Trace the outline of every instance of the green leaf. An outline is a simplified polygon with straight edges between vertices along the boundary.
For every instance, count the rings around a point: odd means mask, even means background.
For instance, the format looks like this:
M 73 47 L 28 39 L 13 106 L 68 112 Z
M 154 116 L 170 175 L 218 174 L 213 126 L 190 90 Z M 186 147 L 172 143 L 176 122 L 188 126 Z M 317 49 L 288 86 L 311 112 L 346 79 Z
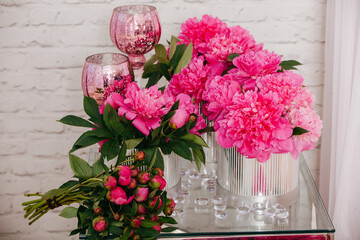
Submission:
M 157 167 L 163 169 L 164 169 L 164 161 L 161 153 L 159 149 L 157 147 L 156 154 L 156 159 L 154 164 L 153 167 Z
M 130 139 L 125 141 L 125 142 L 127 149 L 131 149 L 136 147 L 145 139 L 143 138 L 136 138 L 134 139 Z
M 142 78 L 148 78 L 154 73 L 160 72 L 159 71 L 159 65 L 157 64 L 153 65 L 151 65 L 147 67 L 144 71 L 142 75 Z M 154 54 L 153 56 L 155 56 Z
M 73 115 L 69 115 L 64 117 L 59 120 L 58 121 L 64 124 L 70 125 L 72 126 L 87 127 L 91 128 L 95 128 L 98 126 L 96 126 L 90 122 L 82 118 Z
M 159 67 L 160 71 L 165 78 L 169 81 L 171 80 L 171 77 L 169 71 L 169 65 L 163 63 L 159 63 Z
M 69 235 L 70 236 L 76 235 L 77 234 L 85 230 L 81 228 L 77 228 L 77 229 L 72 230 Z
M 139 150 L 144 152 L 145 154 L 145 156 L 144 161 L 145 165 L 149 166 L 151 163 L 156 150 L 156 149 L 154 146 L 153 148 L 149 148 L 139 149 Z
M 199 157 L 199 155 L 198 157 L 196 150 L 195 152 L 193 148 L 193 155 L 197 168 L 199 172 L 201 168 L 201 161 Z
M 129 239 L 129 238 L 131 234 L 132 228 L 128 227 L 129 228 L 124 228 L 126 229 L 122 236 L 121 236 L 120 240 L 125 240 Z
M 109 160 L 110 160 L 114 158 L 118 155 L 119 151 L 119 142 L 116 140 L 110 139 L 103 144 L 101 148 L 101 153 L 108 158 L 106 159 Z
M 93 165 L 92 167 L 93 175 L 94 176 L 96 176 L 103 172 L 104 168 L 103 170 L 103 165 L 104 163 L 103 158 L 99 158 Z
M 178 229 L 179 228 L 173 227 L 168 227 L 164 228 L 160 231 L 163 232 L 172 232 Z
M 203 149 L 192 148 L 193 154 L 195 151 L 195 153 L 198 157 L 201 162 L 201 163 L 205 164 L 205 154 Z
M 83 103 L 86 114 L 94 120 L 94 122 L 100 126 L 102 126 L 102 123 L 100 114 L 97 102 L 92 98 L 90 97 L 84 96 Z
M 84 160 L 74 155 L 70 154 L 69 155 L 70 165 L 76 177 L 83 179 L 87 179 L 92 177 L 93 175 L 92 169 L 88 163 Z
M 167 223 L 172 224 L 177 224 L 177 223 L 175 219 L 171 217 L 159 217 L 159 222 Z
M 230 62 L 232 62 L 234 58 L 238 57 L 239 56 L 241 55 L 237 53 L 232 53 L 228 55 L 227 60 Z
M 295 127 L 293 130 L 293 134 L 291 135 L 301 135 L 306 133 L 309 132 L 309 131 L 300 127 Z
M 112 131 L 122 136 L 127 138 L 131 138 L 133 136 L 132 135 L 123 125 L 119 120 L 119 116 L 114 108 L 109 104 L 107 104 L 104 109 L 104 120 L 107 127 Z
M 79 181 L 71 180 L 68 181 L 60 186 L 59 189 L 65 188 L 69 188 L 74 186 L 79 183 Z
M 144 67 L 144 74 L 145 72 L 145 71 L 157 61 L 156 55 L 154 54 L 145 62 Z
M 169 112 L 170 112 L 174 111 L 178 109 L 180 100 L 179 100 L 175 102 L 171 108 Z
M 63 193 L 68 189 L 66 188 L 62 188 L 60 189 L 53 189 L 47 192 L 42 196 L 41 200 L 47 200 Z
M 160 72 L 153 72 L 149 77 L 148 84 L 147 82 L 146 88 L 148 88 L 158 83 L 158 82 L 161 78 L 162 76 Z
M 95 129 L 87 132 L 90 132 L 86 135 L 90 136 L 93 136 L 101 138 L 114 138 L 114 135 L 109 129 L 105 128 L 97 128 Z
M 121 162 L 125 161 L 126 156 L 127 148 L 126 144 L 123 142 L 122 142 L 118 157 L 117 161 L 115 166 L 118 166 Z
M 151 238 L 149 237 L 156 238 L 159 234 L 159 233 L 156 229 L 150 228 L 140 227 L 138 232 L 140 235 L 142 240 L 144 237 L 148 237 Z
M 192 161 L 192 155 L 190 150 L 188 146 L 182 142 L 176 142 L 173 149 L 174 152 L 181 157 Z
M 113 221 L 109 224 L 112 226 L 118 227 L 122 227 L 124 224 L 124 222 L 117 221 Z
M 175 52 L 169 63 L 171 71 L 172 70 L 174 70 L 177 66 L 186 48 L 186 44 L 179 44 L 181 45 L 177 45 L 176 48 Z
M 114 226 L 109 226 L 108 231 L 113 234 L 118 236 L 122 234 L 123 230 L 124 229 Z
M 155 51 L 156 57 L 160 64 L 161 63 L 169 64 L 169 60 L 167 58 L 167 52 L 165 46 L 161 44 L 157 44 L 155 47 Z
M 180 59 L 179 62 L 176 67 L 174 72 L 175 74 L 180 72 L 182 68 L 188 67 L 187 66 L 191 60 L 193 51 L 193 45 L 194 44 L 190 43 L 189 44 L 185 50 L 184 53 Z
M 150 169 L 154 166 L 157 156 L 157 149 L 156 147 L 156 151 L 155 151 L 149 166 L 149 170 Z
M 173 152 L 174 143 L 170 141 L 161 146 L 161 151 L 166 155 L 171 154 L 172 150 Z
M 132 201 L 131 217 L 132 216 L 133 218 L 136 214 L 138 209 L 138 203 L 137 205 L 136 201 Z
M 171 40 L 169 50 L 169 59 L 171 60 L 176 50 L 176 45 L 178 41 L 179 43 L 179 39 L 174 36 L 171 36 Z
M 151 132 L 151 139 L 154 140 L 156 139 L 158 135 L 161 131 L 161 126 L 155 129 Z
M 84 225 L 88 222 L 88 218 L 91 216 L 92 212 L 92 211 L 87 208 L 83 206 L 81 206 L 78 208 L 77 215 L 79 223 L 79 227 L 84 227 Z M 89 227 L 90 227 L 92 231 L 94 231 L 90 223 Z
M 75 218 L 77 217 L 77 213 L 78 209 L 74 207 L 69 206 L 69 207 L 64 208 L 60 214 L 58 215 L 65 218 Z
M 202 138 L 195 134 L 193 134 L 187 133 L 189 134 L 186 134 L 178 138 L 179 140 L 183 140 L 191 142 L 204 147 L 208 147 L 208 146 L 204 140 Z
M 302 65 L 300 62 L 293 60 L 285 60 L 287 61 L 282 61 L 280 64 L 281 69 L 280 72 L 282 72 L 284 70 L 290 70 L 294 69 L 297 70 L 297 68 L 295 68 L 295 66 Z
M 156 226 L 158 224 L 160 224 L 158 222 L 154 221 L 146 220 L 144 220 L 141 222 L 141 226 L 144 227 L 148 228 Z
M 77 150 L 82 148 L 87 147 L 94 144 L 100 142 L 98 141 L 104 140 L 104 138 L 100 138 L 96 136 L 93 136 L 91 132 L 93 131 L 88 131 L 84 133 L 77 139 L 77 140 L 74 144 L 70 152 L 71 153 Z

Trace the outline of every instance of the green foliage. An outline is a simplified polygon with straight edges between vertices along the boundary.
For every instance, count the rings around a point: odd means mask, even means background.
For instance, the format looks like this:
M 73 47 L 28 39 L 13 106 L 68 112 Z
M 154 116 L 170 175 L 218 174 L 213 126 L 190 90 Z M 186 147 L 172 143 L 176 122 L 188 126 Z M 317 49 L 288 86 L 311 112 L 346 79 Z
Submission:
M 295 60 L 285 60 L 287 61 L 282 61 L 280 64 L 281 70 L 279 70 L 279 72 L 283 72 L 283 70 L 299 70 L 294 66 L 302 65 L 301 63 Z
M 65 218 L 76 218 L 77 216 L 77 211 L 78 209 L 74 207 L 69 206 L 69 207 L 64 208 L 60 214 L 58 215 Z
M 69 159 L 71 168 L 75 175 L 77 177 L 81 179 L 87 179 L 93 177 L 93 171 L 89 164 L 84 160 L 79 157 L 75 156 L 76 155 L 69 154 Z
M 300 127 L 295 127 L 293 130 L 293 134 L 291 135 L 301 135 L 306 133 L 309 132 L 309 131 Z
M 155 54 L 145 63 L 144 67 L 144 71 L 142 77 L 148 80 L 146 87 L 150 87 L 156 84 L 164 76 L 169 82 L 173 75 L 180 72 L 182 68 L 184 68 L 188 65 L 191 60 L 193 51 L 193 44 L 191 43 L 187 46 L 184 44 L 176 45 L 180 41 L 176 37 L 172 36 L 170 41 L 169 54 L 167 54 L 166 48 L 161 44 L 155 45 Z

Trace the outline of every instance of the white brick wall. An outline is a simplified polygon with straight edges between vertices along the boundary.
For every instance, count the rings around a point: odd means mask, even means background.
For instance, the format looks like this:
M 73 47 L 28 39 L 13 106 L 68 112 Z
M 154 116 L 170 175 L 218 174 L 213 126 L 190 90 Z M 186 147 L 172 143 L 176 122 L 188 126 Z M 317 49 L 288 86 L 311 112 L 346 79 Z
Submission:
M 325 14 L 325 0 L 286 0 L 222 0 L 172 0 L 126 1 L 104 0 L 0 0 L 0 134 L 0 183 L 0 239 L 67 239 L 69 230 L 75 227 L 75 222 L 57 217 L 59 210 L 44 217 L 30 227 L 23 218 L 21 203 L 26 200 L 22 195 L 29 192 L 42 191 L 56 187 L 72 175 L 68 164 L 67 153 L 73 143 L 80 134 L 81 130 L 64 126 L 55 121 L 68 114 L 82 115 L 81 71 L 85 57 L 98 52 L 119 52 L 112 44 L 108 32 L 109 22 L 113 8 L 119 5 L 138 3 L 147 3 L 157 7 L 163 27 L 162 44 L 171 34 L 178 35 L 180 24 L 188 18 L 209 13 L 222 19 L 230 25 L 240 25 L 248 29 L 259 42 L 264 42 L 267 49 L 275 51 L 286 59 L 296 59 L 305 64 L 300 67 L 300 73 L 306 78 L 305 82 L 316 95 L 319 112 L 322 112 L 324 34 Z M 304 154 L 316 179 L 318 175 L 319 161 L 319 146 L 314 150 Z

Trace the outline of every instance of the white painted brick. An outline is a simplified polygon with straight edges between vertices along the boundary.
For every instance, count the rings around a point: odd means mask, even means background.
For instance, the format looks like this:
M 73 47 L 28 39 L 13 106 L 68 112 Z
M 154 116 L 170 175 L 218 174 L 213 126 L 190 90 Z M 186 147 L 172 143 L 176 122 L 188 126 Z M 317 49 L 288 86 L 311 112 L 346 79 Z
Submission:
M 29 24 L 34 25 L 51 25 L 56 23 L 56 19 L 59 14 L 60 14 L 60 10 L 59 8 L 49 7 L 43 6 L 45 7 L 40 7 L 32 8 L 29 12 Z
M 40 175 L 28 177 L 28 176 L 19 177 L 8 174 L 4 174 L 6 175 L 0 175 L 1 182 L 3 183 L 1 189 L 1 193 L 3 194 L 7 194 L 12 195 L 38 192 L 41 190 L 39 182 L 40 183 L 42 176 Z
M 27 142 L 23 137 L 19 139 L 9 138 L 9 137 L 5 139 L 3 136 L 0 140 L 0 147 L 1 151 L 0 152 L 0 156 L 5 156 L 15 154 L 21 154 L 26 152 L 27 148 Z
M 13 202 L 16 198 L 13 197 L 15 196 L 6 196 L 1 198 L 2 200 L 1 199 L 0 210 L 0 216 L 2 215 L 11 213 L 13 210 Z
M 44 47 L 52 45 L 53 40 L 51 33 L 51 29 L 46 27 L 42 26 L 40 27 L 35 27 L 13 28 L 0 28 L 0 36 L 1 34 L 0 43 L 1 47 L 17 47 L 40 46 L 44 46 Z
M 1 7 L 0 10 L 0 27 L 5 27 L 22 26 L 27 24 L 28 22 L 27 17 L 27 13 L 25 8 L 19 8 L 5 7 Z
M 27 61 L 27 57 L 25 53 L 19 52 L 4 51 L 0 51 L 0 70 L 8 69 L 12 70 L 17 71 L 25 66 Z

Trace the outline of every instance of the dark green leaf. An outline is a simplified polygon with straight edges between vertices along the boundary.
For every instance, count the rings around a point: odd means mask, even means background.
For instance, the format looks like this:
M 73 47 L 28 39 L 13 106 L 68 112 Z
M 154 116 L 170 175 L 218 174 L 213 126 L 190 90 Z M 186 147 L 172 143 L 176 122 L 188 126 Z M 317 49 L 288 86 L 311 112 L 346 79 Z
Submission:
M 201 161 L 199 157 L 196 152 L 196 150 L 195 152 L 193 148 L 193 157 L 195 161 L 198 171 L 200 171 L 201 167 Z
M 77 214 L 80 225 L 80 227 L 83 227 L 86 223 L 88 221 L 87 219 L 91 216 L 92 212 L 92 211 L 83 206 L 80 206 L 78 209 L 78 210 Z M 90 225 L 88 225 L 92 228 L 90 223 Z
M 126 229 L 122 236 L 121 236 L 120 240 L 126 240 L 130 237 L 132 229 L 133 228 L 127 227 L 129 228 L 124 228 Z
M 163 232 L 172 232 L 178 229 L 179 228 L 173 227 L 168 227 L 164 228 L 160 231 Z
M 113 225 L 110 225 L 108 229 L 109 232 L 113 234 L 118 236 L 122 234 L 123 230 L 123 229 Z
M 116 164 L 117 167 L 121 162 L 125 161 L 127 149 L 126 144 L 123 142 L 121 145 L 121 146 L 118 157 Z
M 164 169 L 164 163 L 162 155 L 159 149 L 157 147 L 156 154 L 156 159 L 154 164 L 153 167 L 157 167 L 163 169 Z
M 125 142 L 127 149 L 131 149 L 136 147 L 145 139 L 143 138 L 136 138 L 134 139 L 130 139 L 125 141 Z
M 176 68 L 186 48 L 186 44 L 179 44 L 181 45 L 177 45 L 176 48 L 175 52 L 173 56 L 170 61 L 170 69 L 172 70 Z
M 155 51 L 156 57 L 160 64 L 161 63 L 169 64 L 169 60 L 167 58 L 167 52 L 165 46 L 161 44 L 157 44 L 155 47 Z
M 208 147 L 208 146 L 204 140 L 202 138 L 195 134 L 191 134 L 189 133 L 184 135 L 178 138 L 181 140 L 183 140 L 191 142 L 199 145 L 204 147 Z
M 69 235 L 70 236 L 75 235 L 85 230 L 81 228 L 77 228 L 77 229 L 72 230 Z
M 69 188 L 74 186 L 79 183 L 79 181 L 71 180 L 68 181 L 60 186 L 59 189 L 65 188 Z
M 154 238 L 158 236 L 159 234 L 160 233 L 156 230 L 152 228 L 150 228 L 141 227 L 138 232 L 140 235 L 142 240 L 143 237 L 152 237 Z
M 239 56 L 241 55 L 237 53 L 232 53 L 228 55 L 227 60 L 230 62 L 232 62 L 234 58 L 238 57 Z
M 103 158 L 99 158 L 93 165 L 92 167 L 93 175 L 93 176 L 97 176 L 98 175 L 104 171 L 103 166 L 104 162 Z
M 179 100 L 175 102 L 171 108 L 169 112 L 170 112 L 174 111 L 178 109 L 180 100 Z
M 282 72 L 284 70 L 290 70 L 294 69 L 297 70 L 297 68 L 295 68 L 295 66 L 302 65 L 300 62 L 293 60 L 285 60 L 287 61 L 283 61 L 280 63 L 281 69 L 280 71 Z
M 157 61 L 156 55 L 155 54 L 153 55 L 145 62 L 144 67 L 144 72 Z
M 150 169 L 154 166 L 157 156 L 158 151 L 157 150 L 159 149 L 156 148 L 156 151 L 155 151 L 149 166 L 149 170 Z
M 105 128 L 96 128 L 95 130 L 89 131 L 88 136 L 93 136 L 101 138 L 114 138 L 114 135 L 109 129 Z
M 156 150 L 156 148 L 155 147 L 151 148 L 139 149 L 139 150 L 144 152 L 145 154 L 145 156 L 144 161 L 145 165 L 149 166 L 152 160 Z
M 163 63 L 159 63 L 159 67 L 160 71 L 165 78 L 169 81 L 171 80 L 171 77 L 169 71 L 169 65 Z
M 72 115 L 68 115 L 59 120 L 61 123 L 73 126 L 86 127 L 92 128 L 96 128 L 98 126 L 96 126 L 90 122 L 82 118 Z
M 174 218 L 170 217 L 159 217 L 159 221 L 165 223 L 173 224 L 177 224 L 176 220 Z
M 133 218 L 136 214 L 138 209 L 138 203 L 137 205 L 136 201 L 132 201 L 131 217 L 132 216 Z
M 166 123 L 175 113 L 175 111 L 170 111 L 170 112 L 166 114 L 163 118 L 162 123 Z
M 87 147 L 94 144 L 100 142 L 98 141 L 104 140 L 104 138 L 100 138 L 95 136 L 90 135 L 92 134 L 91 132 L 93 131 L 88 131 L 84 133 L 77 139 L 77 140 L 74 144 L 70 152 L 73 152 L 77 150 L 82 148 Z
M 173 151 L 178 155 L 183 158 L 190 160 L 192 160 L 192 155 L 190 150 L 189 147 L 188 147 L 182 142 L 176 142 L 176 144 L 174 146 Z
M 166 155 L 170 154 L 173 150 L 174 144 L 175 143 L 173 143 L 169 141 L 170 142 L 168 142 L 161 146 L 161 151 Z
M 187 47 L 184 52 L 184 53 L 180 59 L 179 62 L 176 67 L 174 73 L 175 74 L 180 72 L 182 68 L 188 67 L 187 66 L 190 62 L 192 58 L 193 49 L 193 45 L 191 41 Z
M 151 136 L 152 140 L 156 139 L 161 130 L 161 127 L 157 127 L 159 128 L 154 129 L 151 134 Z
M 92 169 L 88 163 L 84 160 L 74 155 L 70 154 L 69 155 L 69 159 L 71 168 L 73 171 L 76 177 L 83 179 L 87 179 L 92 177 L 93 171 L 92 173 Z
M 200 161 L 204 164 L 205 164 L 205 154 L 203 149 L 198 149 L 194 148 L 192 149 L 194 153 L 195 150 L 197 156 L 198 156 Z
M 151 65 L 145 68 L 145 69 L 142 75 L 142 78 L 148 78 L 153 74 L 159 72 L 159 65 L 157 64 L 153 65 Z M 153 56 L 155 56 L 154 54 Z
M 106 156 L 108 161 L 114 158 L 118 155 L 119 151 L 119 142 L 116 140 L 114 140 L 110 139 L 103 144 L 101 148 L 101 153 L 105 156 Z
M 63 193 L 67 190 L 66 188 L 62 188 L 60 189 L 53 189 L 47 192 L 42 196 L 41 200 L 47 200 Z
M 160 72 L 153 72 L 149 77 L 148 84 L 147 82 L 146 88 L 148 88 L 158 83 L 158 82 L 161 78 L 162 76 Z
M 179 38 L 178 40 L 175 36 L 171 36 L 171 38 L 169 50 L 169 59 L 171 60 L 176 50 L 176 45 L 178 41 L 179 43 Z
M 144 220 L 141 222 L 141 226 L 144 227 L 148 228 L 156 226 L 158 224 L 160 224 L 158 222 L 154 221 L 146 220 Z
M 293 130 L 293 135 L 301 135 L 306 133 L 309 132 L 309 131 L 300 127 L 295 127 Z
M 110 224 L 110 226 L 118 227 L 122 227 L 124 224 L 124 222 L 116 221 L 112 221 Z
M 90 97 L 84 96 L 83 102 L 84 108 L 84 109 L 86 113 L 94 122 L 100 126 L 102 126 L 102 123 L 100 114 L 97 102 L 94 99 Z
M 74 207 L 69 206 L 69 207 L 64 208 L 60 214 L 58 215 L 65 218 L 76 218 L 77 216 L 77 211 L 78 209 Z

